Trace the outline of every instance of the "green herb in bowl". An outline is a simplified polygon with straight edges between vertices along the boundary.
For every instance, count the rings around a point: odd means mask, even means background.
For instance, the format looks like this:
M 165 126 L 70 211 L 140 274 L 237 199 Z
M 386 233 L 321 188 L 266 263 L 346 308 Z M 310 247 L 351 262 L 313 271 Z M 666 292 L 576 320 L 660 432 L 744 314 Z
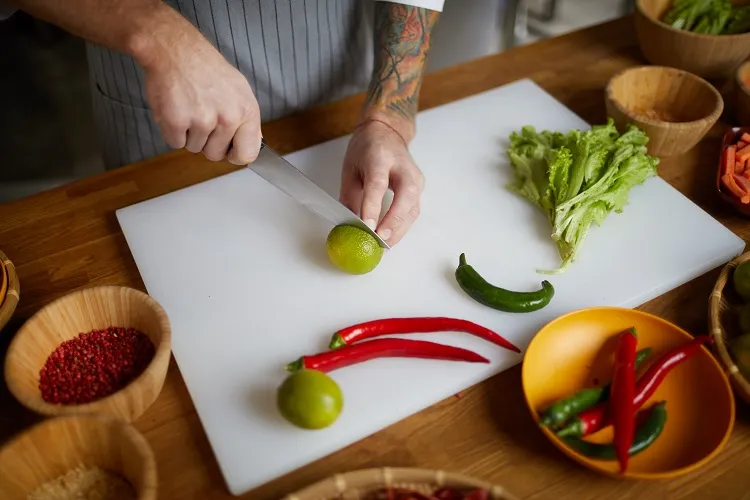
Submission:
M 750 6 L 734 6 L 730 0 L 674 0 L 671 7 L 664 16 L 663 22 L 676 29 L 711 35 L 732 34 L 738 34 L 750 31 Z

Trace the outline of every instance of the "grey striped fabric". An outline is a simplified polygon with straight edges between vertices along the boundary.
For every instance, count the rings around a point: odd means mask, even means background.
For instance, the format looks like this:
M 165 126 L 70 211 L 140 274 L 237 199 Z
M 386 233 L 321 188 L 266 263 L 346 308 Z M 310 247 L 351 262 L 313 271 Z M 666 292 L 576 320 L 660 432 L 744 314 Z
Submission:
M 197 27 L 225 58 L 247 77 L 259 102 L 263 122 L 318 104 L 341 98 L 365 90 L 372 67 L 372 24 L 373 0 L 167 0 L 166 2 Z M 151 115 L 144 93 L 144 72 L 130 56 L 96 45 L 88 44 L 87 53 L 91 76 L 94 112 L 107 168 L 114 168 L 167 152 L 171 149 L 165 142 Z

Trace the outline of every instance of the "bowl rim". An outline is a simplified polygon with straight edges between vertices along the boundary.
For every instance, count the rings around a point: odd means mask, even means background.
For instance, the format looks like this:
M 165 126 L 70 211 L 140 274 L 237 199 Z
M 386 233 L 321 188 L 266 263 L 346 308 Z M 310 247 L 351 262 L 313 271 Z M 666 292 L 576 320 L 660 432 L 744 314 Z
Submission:
M 72 415 L 88 413 L 97 413 L 102 407 L 106 407 L 114 400 L 126 397 L 127 394 L 140 392 L 140 385 L 149 378 L 153 367 L 160 358 L 171 356 L 171 325 L 164 309 L 155 299 L 146 293 L 131 287 L 112 285 L 103 285 L 87 287 L 68 293 L 50 302 L 42 307 L 23 324 L 11 341 L 7 351 L 5 361 L 4 376 L 8 389 L 17 400 L 26 407 L 44 415 Z M 77 405 L 63 405 L 48 403 L 39 395 L 35 397 L 27 397 L 26 393 L 17 391 L 17 384 L 11 381 L 8 373 L 9 359 L 18 354 L 24 342 L 28 342 L 27 327 L 47 310 L 63 302 L 76 299 L 82 295 L 97 294 L 108 290 L 126 290 L 144 297 L 149 307 L 153 309 L 159 319 L 162 334 L 159 341 L 155 347 L 154 357 L 139 376 L 120 389 L 109 395 L 91 402 Z
M 620 71 L 610 78 L 605 89 L 606 99 L 612 103 L 619 111 L 635 122 L 639 122 L 650 125 L 662 127 L 668 127 L 672 129 L 690 129 L 702 124 L 716 123 L 723 112 L 724 108 L 724 100 L 719 91 L 705 79 L 693 73 L 680 69 L 668 66 L 648 65 L 640 65 L 627 68 Z M 698 119 L 685 122 L 672 122 L 654 119 L 636 114 L 630 109 L 622 105 L 619 100 L 615 98 L 613 89 L 614 83 L 628 73 L 642 72 L 657 71 L 667 72 L 675 74 L 684 75 L 698 82 L 712 93 L 716 99 L 716 104 L 712 112 Z
M 0 250 L 0 261 L 5 269 L 8 282 L 5 296 L 0 298 L 0 332 L 12 318 L 20 299 L 20 282 L 17 271 L 14 264 L 7 255 Z M 7 314 L 7 321 L 3 322 L 2 318 Z
M 636 0 L 635 10 L 638 13 L 653 24 L 674 33 L 679 34 L 698 39 L 713 40 L 721 39 L 722 40 L 735 41 L 742 38 L 750 38 L 750 32 L 735 34 L 721 34 L 717 35 L 713 34 L 696 33 L 694 32 L 676 29 L 654 17 L 644 10 L 643 3 L 647 0 Z
M 539 419 L 537 409 L 533 407 L 527 393 L 526 386 L 526 356 L 541 333 L 557 323 L 572 316 L 602 312 L 608 313 L 613 312 L 629 314 L 644 317 L 665 325 L 679 333 L 687 339 L 693 339 L 693 335 L 671 322 L 654 314 L 630 308 L 613 306 L 595 306 L 571 311 L 555 318 L 543 325 L 536 333 L 527 347 L 522 368 L 522 390 L 527 407 L 535 424 L 557 449 L 574 461 L 596 472 L 610 477 L 619 478 L 650 480 L 673 478 L 689 473 L 700 468 L 717 456 L 725 447 L 732 433 L 735 423 L 736 404 L 734 394 L 729 380 L 722 365 L 704 345 L 700 349 L 709 357 L 710 362 L 721 375 L 722 383 L 729 400 L 729 419 L 727 427 L 721 440 L 713 450 L 701 459 L 683 467 L 663 472 L 650 472 L 640 473 L 628 472 L 621 474 L 596 467 L 598 461 L 578 454 L 565 445 L 556 435 L 547 428 L 538 425 Z
M 84 414 L 71 414 L 45 419 L 30 426 L 11 438 L 0 447 L 0 456 L 13 448 L 24 438 L 49 426 L 61 425 L 68 421 L 78 420 L 87 422 L 91 425 L 116 426 L 121 429 L 125 438 L 135 446 L 139 465 L 144 477 L 144 485 L 141 491 L 136 491 L 138 500 L 156 500 L 156 496 L 158 481 L 157 463 L 153 449 L 144 435 L 135 428 L 132 424 L 110 415 L 86 413 Z

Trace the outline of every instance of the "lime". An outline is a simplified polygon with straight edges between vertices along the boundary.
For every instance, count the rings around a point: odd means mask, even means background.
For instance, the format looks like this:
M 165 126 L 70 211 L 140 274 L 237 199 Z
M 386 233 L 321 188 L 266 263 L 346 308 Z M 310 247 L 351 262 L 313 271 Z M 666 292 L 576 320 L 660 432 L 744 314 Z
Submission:
M 368 232 L 357 227 L 345 225 L 340 225 L 333 228 L 329 234 L 326 243 L 328 257 L 335 266 L 345 272 L 357 275 L 368 273 L 377 267 L 383 255 L 383 249 L 378 243 L 377 239 Z
M 277 405 L 283 417 L 294 425 L 306 429 L 321 429 L 329 426 L 336 421 L 343 408 L 343 396 L 340 388 L 334 380 L 321 371 L 301 369 L 288 376 L 278 389 L 277 394 Z
M 750 333 L 750 304 L 740 306 L 737 311 L 741 332 L 744 334 Z
M 750 302 L 750 260 L 737 265 L 733 274 L 733 284 L 736 291 L 745 301 Z
M 731 340 L 730 344 L 732 355 L 741 373 L 746 377 L 750 376 L 750 334 L 744 334 Z

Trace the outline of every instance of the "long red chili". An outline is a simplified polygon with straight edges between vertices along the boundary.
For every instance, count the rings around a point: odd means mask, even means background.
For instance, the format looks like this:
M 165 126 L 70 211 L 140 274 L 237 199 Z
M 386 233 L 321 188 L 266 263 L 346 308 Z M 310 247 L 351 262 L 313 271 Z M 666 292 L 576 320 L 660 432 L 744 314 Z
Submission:
M 442 331 L 450 331 L 467 333 L 478 337 L 515 352 L 521 353 L 519 348 L 492 330 L 467 320 L 444 317 L 416 317 L 412 318 L 390 318 L 371 321 L 353 325 L 338 331 L 333 335 L 329 347 L 335 349 L 360 341 L 383 335 L 417 333 L 426 333 Z
M 302 369 L 312 369 L 327 372 L 361 362 L 377 358 L 393 357 L 417 358 L 489 363 L 489 360 L 478 354 L 467 349 L 425 341 L 394 338 L 386 338 L 373 340 L 352 345 L 348 345 L 338 349 L 325 351 L 318 354 L 304 356 L 286 366 L 288 371 L 296 371 Z
M 613 416 L 614 438 L 613 442 L 621 472 L 625 472 L 628 465 L 629 452 L 635 433 L 635 359 L 637 347 L 637 338 L 635 330 L 631 328 L 622 333 L 619 337 L 615 357 L 615 362 L 611 386 L 610 406 Z
M 703 344 L 710 344 L 714 341 L 710 336 L 702 335 L 695 338 L 689 342 L 667 352 L 657 359 L 637 381 L 634 402 L 637 411 L 644 403 L 650 399 L 666 376 L 673 368 L 697 353 Z M 594 433 L 610 425 L 609 410 L 609 404 L 605 401 L 581 412 L 556 434 L 561 437 L 568 436 L 586 436 Z

